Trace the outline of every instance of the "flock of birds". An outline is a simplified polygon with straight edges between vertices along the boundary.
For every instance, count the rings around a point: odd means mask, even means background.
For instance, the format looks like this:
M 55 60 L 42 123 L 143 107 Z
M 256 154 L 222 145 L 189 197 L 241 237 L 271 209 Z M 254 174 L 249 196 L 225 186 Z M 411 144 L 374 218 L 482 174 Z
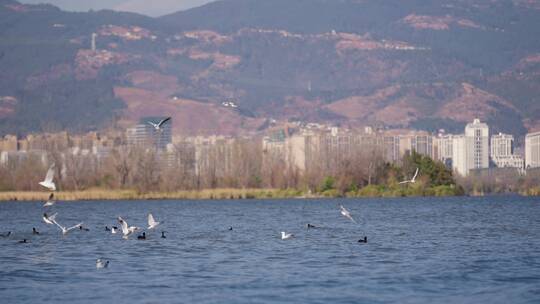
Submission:
M 56 191 L 56 186 L 54 182 L 54 172 L 55 166 L 53 163 L 49 168 L 43 181 L 39 182 L 40 185 L 51 191 L 51 192 L 43 207 L 47 208 L 55 205 L 56 201 L 54 197 L 54 191 Z M 56 219 L 58 212 L 50 215 L 45 212 L 42 218 L 45 223 L 49 225 L 56 225 L 61 231 L 63 235 L 67 235 L 70 231 L 78 229 L 84 231 L 89 231 L 88 228 L 83 227 L 83 221 L 70 227 L 61 225 Z M 120 224 L 120 229 L 116 226 L 109 227 L 105 225 L 105 231 L 109 231 L 114 235 L 120 230 L 124 239 L 128 239 L 130 235 L 142 229 L 136 226 L 129 226 L 126 220 L 121 217 L 117 217 Z M 145 230 L 153 230 L 163 222 L 156 221 L 150 212 L 147 217 L 148 226 Z M 357 224 L 356 220 L 352 216 L 350 211 L 340 204 L 340 212 L 342 216 Z M 96 269 L 108 268 L 109 262 L 100 258 L 96 260 Z M 170 117 L 161 120 L 158 124 L 149 122 L 157 131 L 161 131 L 163 124 L 170 120 Z M 293 239 L 296 235 L 282 231 L 280 239 L 285 240 Z M 419 172 L 418 167 L 412 179 L 399 182 L 402 184 L 415 183 Z M 146 240 L 146 232 L 143 231 L 142 234 L 138 235 L 137 239 L 142 240 Z M 11 231 L 0 235 L 0 237 L 6 238 L 11 235 Z M 357 241 L 360 243 L 367 243 L 367 236 Z M 309 229 L 318 227 L 309 223 L 305 226 Z M 38 235 L 39 232 L 35 227 L 31 230 L 34 235 Z M 29 243 L 28 239 L 23 239 L 18 243 Z M 165 231 L 161 231 L 161 238 L 166 238 Z M 234 230 L 230 226 L 228 230 Z
M 47 225 L 56 225 L 60 230 L 63 236 L 74 230 L 89 231 L 90 229 L 83 226 L 83 221 L 70 227 L 64 226 L 57 221 L 57 217 L 58 213 L 50 214 L 44 211 L 42 218 Z M 56 201 L 54 197 L 54 191 L 56 191 L 56 186 L 54 182 L 54 174 L 55 166 L 54 164 L 49 167 L 44 181 L 38 183 L 52 192 L 50 194 L 42 207 L 47 208 L 55 205 Z M 109 227 L 105 225 L 105 231 L 109 231 L 113 234 L 117 234 L 120 231 L 124 239 L 127 239 L 137 231 L 141 230 L 141 228 L 136 226 L 129 226 L 126 220 L 121 217 L 118 217 L 120 229 L 116 226 Z M 164 222 L 158 222 L 150 212 L 147 217 L 148 226 L 146 231 L 153 230 Z M 105 261 L 101 258 L 96 260 L 96 268 L 100 269 L 108 267 L 110 261 Z M 138 234 L 137 239 L 144 241 L 147 237 L 144 230 L 139 236 Z M 6 238 L 11 236 L 12 232 L 8 231 L 7 233 L 0 234 L 0 237 Z M 38 235 L 41 233 L 33 226 L 32 231 L 32 235 Z M 17 242 L 21 243 L 30 243 L 28 239 L 24 238 L 24 239 Z M 166 238 L 165 231 L 161 231 L 161 238 Z

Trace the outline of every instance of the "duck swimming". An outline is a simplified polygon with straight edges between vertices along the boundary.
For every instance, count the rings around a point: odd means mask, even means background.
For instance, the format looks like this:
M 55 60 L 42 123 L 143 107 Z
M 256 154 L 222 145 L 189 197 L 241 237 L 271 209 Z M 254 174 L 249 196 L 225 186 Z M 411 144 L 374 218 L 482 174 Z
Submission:
M 161 234 L 161 238 L 166 238 L 165 233 L 165 231 L 162 231 Z
M 366 236 L 362 239 L 358 240 L 358 243 L 367 243 L 367 236 Z
M 141 240 L 145 240 L 146 239 L 146 235 L 144 231 L 142 234 L 142 235 L 137 236 L 137 239 Z
M 34 226 L 32 229 L 32 233 L 35 235 L 39 235 L 40 234 Z

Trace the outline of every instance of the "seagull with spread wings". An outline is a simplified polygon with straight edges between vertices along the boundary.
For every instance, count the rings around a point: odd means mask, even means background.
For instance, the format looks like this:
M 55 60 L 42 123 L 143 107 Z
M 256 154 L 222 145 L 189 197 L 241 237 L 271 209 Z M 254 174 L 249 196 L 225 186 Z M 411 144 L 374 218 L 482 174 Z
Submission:
M 43 207 L 47 207 L 52 206 L 57 202 L 54 199 L 54 193 L 50 193 L 48 200 L 44 203 Z
M 400 184 L 415 183 L 419 172 L 419 168 L 417 168 L 414 175 L 412 179 L 403 181 L 398 184 Z
M 51 191 L 55 191 L 56 189 L 55 183 L 53 182 L 54 176 L 54 170 L 55 164 L 53 163 L 49 168 L 48 170 L 45 178 L 44 181 L 38 183 L 42 186 L 50 190 Z
M 163 119 L 157 123 L 156 123 L 149 121 L 148 123 L 153 126 L 156 131 L 160 131 L 161 132 L 163 130 L 162 127 L 166 122 L 170 121 L 171 117 L 166 117 L 168 118 Z

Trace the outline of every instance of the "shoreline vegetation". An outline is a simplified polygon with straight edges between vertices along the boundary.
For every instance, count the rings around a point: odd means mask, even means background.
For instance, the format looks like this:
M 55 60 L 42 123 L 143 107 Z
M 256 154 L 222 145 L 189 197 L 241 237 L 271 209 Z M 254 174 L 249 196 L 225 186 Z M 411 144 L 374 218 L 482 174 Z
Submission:
M 367 186 L 357 191 L 351 191 L 343 194 L 333 189 L 315 193 L 293 189 L 213 189 L 186 191 L 164 192 L 140 192 L 136 190 L 91 189 L 80 191 L 61 191 L 55 192 L 55 198 L 60 201 L 116 200 L 210 200 L 214 199 L 218 200 L 231 199 L 280 199 L 333 198 L 362 198 L 375 197 L 452 196 L 462 195 L 456 187 L 446 186 L 440 186 L 427 188 L 415 187 L 388 188 L 374 185 L 372 186 Z M 43 191 L 6 191 L 0 193 L 0 201 L 46 201 L 50 192 Z
M 303 172 L 281 160 L 274 160 L 270 156 L 265 160 L 254 157 L 261 154 L 256 152 L 235 153 L 243 156 L 242 161 L 233 166 L 234 170 L 218 170 L 217 156 L 212 158 L 212 163 L 200 168 L 185 168 L 178 164 L 161 163 L 153 151 L 136 150 L 113 151 L 110 157 L 100 162 L 93 159 L 71 159 L 69 155 L 64 159 L 56 153 L 50 153 L 53 163 L 63 164 L 55 167 L 55 182 L 59 191 L 55 193 L 55 199 L 60 201 L 93 200 L 150 200 L 247 199 L 341 198 L 461 196 L 466 195 L 476 196 L 511 193 L 533 196 L 540 196 L 540 176 L 532 175 L 515 179 L 511 177 L 504 179 L 488 176 L 455 177 L 452 171 L 442 163 L 415 152 L 407 153 L 399 164 L 386 163 L 380 154 L 354 155 L 337 160 L 323 166 L 324 162 L 314 162 L 315 167 Z M 0 168 L 0 201 L 45 201 L 50 193 L 39 185 L 48 167 L 44 167 L 40 160 L 30 156 L 19 162 Z

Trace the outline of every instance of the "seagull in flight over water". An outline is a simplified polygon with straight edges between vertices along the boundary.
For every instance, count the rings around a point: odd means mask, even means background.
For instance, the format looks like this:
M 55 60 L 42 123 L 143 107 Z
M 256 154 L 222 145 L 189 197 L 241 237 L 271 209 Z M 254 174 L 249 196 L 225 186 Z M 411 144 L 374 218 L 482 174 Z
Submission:
M 40 185 L 50 190 L 51 191 L 55 191 L 56 189 L 56 187 L 53 181 L 54 177 L 54 168 L 55 164 L 53 163 L 49 168 L 46 174 L 45 180 L 41 182 L 39 182 Z
M 77 228 L 81 227 L 82 223 L 80 223 L 74 226 L 70 227 L 66 227 L 62 226 L 55 221 L 53 222 L 61 229 L 62 233 L 63 234 L 65 235 L 70 231 Z
M 56 217 L 57 215 L 57 213 L 55 213 L 51 215 L 47 215 L 47 213 L 44 213 L 43 215 L 43 219 L 46 224 L 48 224 L 53 225 Z
M 154 228 L 158 226 L 161 222 L 156 222 L 152 214 L 150 212 L 148 215 L 148 227 L 147 229 L 149 230 Z
M 123 235 L 123 237 L 127 239 L 129 235 L 133 233 L 138 230 L 139 230 L 139 227 L 133 226 L 128 226 L 127 222 L 122 218 L 118 216 L 118 220 L 121 224 L 121 228 Z
M 148 123 L 153 126 L 156 131 L 162 131 L 161 127 L 172 118 L 170 117 L 166 117 L 168 118 L 163 119 L 157 123 L 156 123 L 149 121 Z
M 43 207 L 47 207 L 51 206 L 55 204 L 54 195 L 54 193 L 50 193 L 48 200 L 47 200 L 43 206 Z
M 78 224 L 71 227 L 65 227 L 59 224 L 56 220 L 52 220 L 52 222 L 58 226 L 61 230 L 63 235 L 65 235 L 70 231 L 74 229 L 80 228 L 81 227 L 83 223 L 82 222 Z M 50 220 L 50 217 L 49 218 Z
M 352 221 L 352 222 L 357 223 L 353 218 L 348 210 L 342 205 L 340 205 L 340 209 L 341 209 L 340 213 L 345 217 Z
M 419 172 L 419 168 L 417 168 L 414 175 L 412 179 L 403 181 L 398 184 L 400 184 L 415 183 Z

